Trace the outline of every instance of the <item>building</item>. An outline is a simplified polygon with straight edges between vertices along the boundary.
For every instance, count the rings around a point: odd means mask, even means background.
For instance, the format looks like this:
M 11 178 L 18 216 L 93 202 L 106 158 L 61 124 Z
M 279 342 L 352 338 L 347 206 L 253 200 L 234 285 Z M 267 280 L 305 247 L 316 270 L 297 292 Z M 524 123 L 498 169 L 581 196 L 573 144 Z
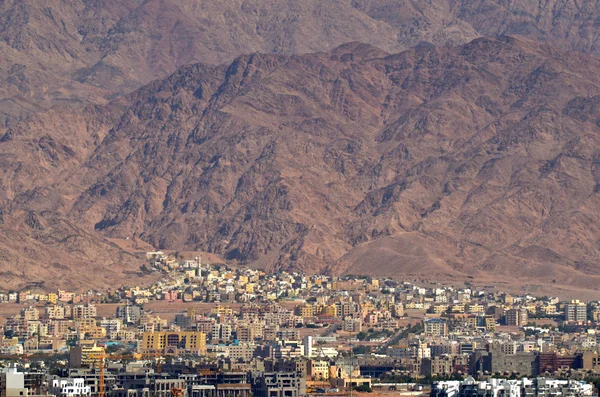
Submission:
M 565 321 L 569 322 L 582 323 L 587 321 L 587 304 L 578 300 L 574 300 L 569 303 L 565 305 Z
M 116 317 L 122 320 L 126 324 L 138 324 L 142 315 L 142 309 L 138 306 L 128 305 L 126 306 L 121 306 L 117 307 L 116 312 Z
M 94 318 L 97 316 L 97 310 L 95 305 L 89 304 L 84 305 L 77 305 L 73 306 L 72 312 L 72 316 L 74 320 Z
M 233 345 L 218 347 L 221 351 L 223 356 L 235 361 L 242 360 L 243 362 L 247 362 L 251 361 L 255 350 L 255 346 L 253 345 L 241 344 L 243 345 Z
M 276 330 L 275 338 L 279 340 L 298 340 L 300 339 L 300 335 L 299 330 L 295 329 L 282 329 L 277 331 Z
M 80 368 L 84 367 L 91 368 L 97 365 L 101 359 L 101 356 L 105 353 L 104 347 L 97 345 L 95 341 L 88 341 L 84 340 L 79 342 L 79 346 L 71 347 L 69 354 L 69 364 L 70 368 Z
M 9 368 L 5 369 L 0 372 L 0 392 L 3 397 L 13 397 L 26 395 L 30 394 L 26 388 L 25 383 L 25 374 L 17 371 L 17 370 L 14 366 Z
M 362 320 L 359 318 L 346 318 L 342 323 L 342 330 L 346 332 L 357 333 L 362 331 Z
M 532 376 L 538 374 L 538 361 L 537 356 L 534 352 L 526 353 L 506 354 L 503 350 L 501 342 L 492 342 L 487 347 L 487 351 L 477 350 L 472 355 L 470 365 L 470 374 L 477 375 L 487 372 L 492 374 L 499 373 L 513 373 L 522 376 Z
M 424 331 L 427 336 L 447 336 L 448 330 L 446 321 L 442 319 L 436 318 L 424 319 Z
M 433 377 L 434 376 L 447 376 L 453 374 L 453 361 L 451 356 L 439 356 L 431 358 L 423 358 L 421 364 L 421 375 Z
M 86 386 L 84 378 L 69 378 L 65 379 L 53 379 L 52 384 L 50 388 L 50 394 L 60 397 L 76 397 L 91 396 L 91 390 L 90 386 Z
M 303 354 L 305 357 L 309 357 L 309 358 L 313 356 L 313 337 L 309 335 L 308 335 L 303 338 Z
M 308 376 L 313 380 L 329 380 L 329 369 L 330 365 L 328 360 L 311 359 L 308 363 L 307 368 Z
M 46 309 L 46 316 L 50 319 L 60 319 L 58 320 L 64 319 L 71 316 L 71 310 L 67 310 L 67 306 L 61 305 L 54 305 L 52 306 L 48 306 Z
M 173 353 L 177 353 L 178 350 L 183 350 L 187 352 L 192 352 L 200 354 L 206 354 L 206 335 L 202 332 L 170 332 L 164 331 L 162 332 L 144 332 L 142 336 L 141 352 L 165 352 L 169 350 Z
M 314 306 L 313 306 L 309 304 L 303 304 L 305 305 L 298 306 L 296 309 L 296 315 L 297 315 L 304 318 L 309 318 L 314 316 L 315 314 Z
M 253 385 L 253 397 L 298 397 L 306 395 L 306 385 L 305 380 L 301 374 L 297 372 L 270 372 L 268 373 L 263 373 L 256 377 L 255 377 Z
M 112 318 L 114 319 L 102 319 L 100 322 L 100 327 L 101 327 L 106 330 L 106 335 L 111 339 L 116 339 L 118 336 L 119 331 L 121 330 L 122 324 L 122 320 Z
M 33 307 L 30 306 L 30 307 L 22 309 L 21 314 L 24 320 L 27 321 L 38 321 L 40 317 L 39 315 L 39 311 L 37 308 Z
M 216 385 L 216 397 L 252 397 L 252 385 L 244 383 L 221 383 Z
M 528 313 L 526 309 L 522 308 L 512 308 L 514 309 L 507 310 L 505 314 L 506 325 L 511 326 L 515 326 L 522 327 L 527 325 L 528 319 Z
M 231 338 L 232 332 L 232 326 L 229 324 L 213 324 L 212 327 L 211 338 L 214 340 L 227 341 Z
M 541 378 L 504 379 L 494 378 L 483 381 L 476 381 L 473 377 L 468 377 L 463 381 L 447 381 L 435 382 L 432 386 L 430 397 L 481 397 L 494 396 L 517 397 L 557 397 L 561 396 L 582 397 L 593 396 L 593 385 L 578 381 L 572 380 L 560 380 Z
M 551 353 L 541 353 L 537 355 L 537 374 L 542 374 L 546 372 L 552 373 L 559 370 L 569 368 L 573 369 L 580 368 L 589 363 L 581 362 L 584 361 L 581 356 L 571 355 L 560 355 L 555 352 Z M 586 354 L 586 358 L 591 357 Z

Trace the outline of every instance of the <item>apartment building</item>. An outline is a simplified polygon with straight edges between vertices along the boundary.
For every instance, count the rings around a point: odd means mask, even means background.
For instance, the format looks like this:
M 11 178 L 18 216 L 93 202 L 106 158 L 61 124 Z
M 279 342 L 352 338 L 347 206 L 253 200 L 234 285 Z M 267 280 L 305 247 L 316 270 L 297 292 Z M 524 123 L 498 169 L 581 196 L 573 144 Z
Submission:
M 165 331 L 161 332 L 144 332 L 142 335 L 141 352 L 162 352 L 168 349 L 183 350 L 200 354 L 206 353 L 206 334 L 202 332 L 172 332 Z
M 565 321 L 569 322 L 582 323 L 587 321 L 587 304 L 578 300 L 574 300 L 569 303 L 565 305 Z
M 506 325 L 511 326 L 517 326 L 521 327 L 527 325 L 528 319 L 528 313 L 527 309 L 523 308 L 515 308 L 505 311 L 505 319 Z
M 424 320 L 424 331 L 427 336 L 447 336 L 448 330 L 447 324 L 445 320 L 437 318 L 430 318 Z
M 97 310 L 95 305 L 91 304 L 86 304 L 84 305 L 77 305 L 73 306 L 72 312 L 72 316 L 74 320 L 94 318 L 97 316 Z

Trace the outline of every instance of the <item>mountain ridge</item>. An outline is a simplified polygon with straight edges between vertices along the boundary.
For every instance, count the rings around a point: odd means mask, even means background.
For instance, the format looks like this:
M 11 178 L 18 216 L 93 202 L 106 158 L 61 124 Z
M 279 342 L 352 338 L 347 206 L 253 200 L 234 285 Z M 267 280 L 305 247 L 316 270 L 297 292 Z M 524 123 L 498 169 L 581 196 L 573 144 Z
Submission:
M 87 126 L 90 149 L 71 163 L 56 153 L 58 171 L 51 187 L 43 181 L 3 199 L 3 209 L 9 214 L 27 210 L 53 218 L 59 216 L 81 226 L 90 236 L 143 239 L 158 248 L 201 250 L 222 255 L 226 260 L 274 270 L 293 268 L 314 272 L 453 277 L 515 277 L 549 283 L 559 278 L 564 284 L 594 286 L 599 277 L 597 235 L 597 148 L 599 63 L 596 57 L 565 51 L 522 37 L 502 36 L 496 39 L 480 38 L 459 47 L 437 47 L 427 43 L 394 55 L 367 44 L 349 43 L 327 52 L 291 56 L 258 54 L 242 55 L 226 66 L 191 65 L 102 107 L 89 107 L 81 113 L 46 116 L 67 124 L 72 117 Z M 14 137 L 0 140 L 0 158 L 17 151 Z M 35 128 L 29 138 L 42 148 L 41 156 L 62 146 L 39 141 Z M 14 187 L 13 176 L 4 174 L 0 184 Z
M 495 37 L 504 34 L 520 35 L 547 42 L 561 49 L 571 49 L 599 55 L 597 20 L 600 15 L 600 8 L 594 0 L 574 2 L 567 0 L 505 2 L 500 0 L 472 1 L 341 0 L 279 1 L 238 0 L 227 2 L 207 1 L 200 4 L 190 0 L 113 0 L 100 2 L 96 0 L 52 0 L 42 3 L 31 0 L 4 0 L 0 8 L 0 100 L 15 99 L 0 112 L 0 124 L 12 125 L 33 110 L 27 101 L 46 109 L 58 104 L 105 104 L 119 95 L 130 92 L 156 79 L 162 79 L 183 65 L 200 62 L 216 65 L 229 62 L 242 53 L 254 52 L 290 55 L 330 50 L 346 42 L 359 41 L 374 45 L 390 53 L 405 50 L 422 42 L 429 42 L 437 46 L 461 45 L 481 36 Z

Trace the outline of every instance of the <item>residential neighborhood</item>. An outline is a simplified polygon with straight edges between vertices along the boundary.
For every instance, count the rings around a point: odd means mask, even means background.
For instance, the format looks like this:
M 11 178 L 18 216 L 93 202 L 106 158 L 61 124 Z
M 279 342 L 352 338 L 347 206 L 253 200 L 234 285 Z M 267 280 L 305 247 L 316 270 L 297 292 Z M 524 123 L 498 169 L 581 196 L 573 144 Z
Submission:
M 582 382 L 590 386 L 577 389 L 580 395 L 589 395 L 600 381 L 600 303 L 527 295 L 518 296 L 469 287 L 421 286 L 405 281 L 354 276 L 338 277 L 281 272 L 271 274 L 260 270 L 202 263 L 201 259 L 186 260 L 159 252 L 151 252 L 143 271 L 163 273 L 163 281 L 153 285 L 126 287 L 106 292 L 90 291 L 84 293 L 60 290 L 55 292 L 11 291 L 0 294 L 1 302 L 20 305 L 19 313 L 5 319 L 0 347 L 4 378 L 17 378 L 18 389 L 28 395 L 49 394 L 69 397 L 83 395 L 115 396 L 181 396 L 214 397 L 237 396 L 291 397 L 354 392 L 409 393 L 456 396 L 463 395 L 471 379 L 499 387 L 523 391 L 530 381 L 537 385 L 552 379 Z

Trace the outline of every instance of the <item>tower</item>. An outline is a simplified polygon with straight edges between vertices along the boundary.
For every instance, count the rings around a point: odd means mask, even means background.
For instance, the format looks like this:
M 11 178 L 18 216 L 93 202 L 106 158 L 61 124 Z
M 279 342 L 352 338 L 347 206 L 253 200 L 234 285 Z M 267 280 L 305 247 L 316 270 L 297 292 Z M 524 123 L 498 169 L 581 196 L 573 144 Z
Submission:
M 312 344 L 313 342 L 313 337 L 308 335 L 303 338 L 304 352 L 304 356 L 309 357 L 311 357 L 313 354 Z

